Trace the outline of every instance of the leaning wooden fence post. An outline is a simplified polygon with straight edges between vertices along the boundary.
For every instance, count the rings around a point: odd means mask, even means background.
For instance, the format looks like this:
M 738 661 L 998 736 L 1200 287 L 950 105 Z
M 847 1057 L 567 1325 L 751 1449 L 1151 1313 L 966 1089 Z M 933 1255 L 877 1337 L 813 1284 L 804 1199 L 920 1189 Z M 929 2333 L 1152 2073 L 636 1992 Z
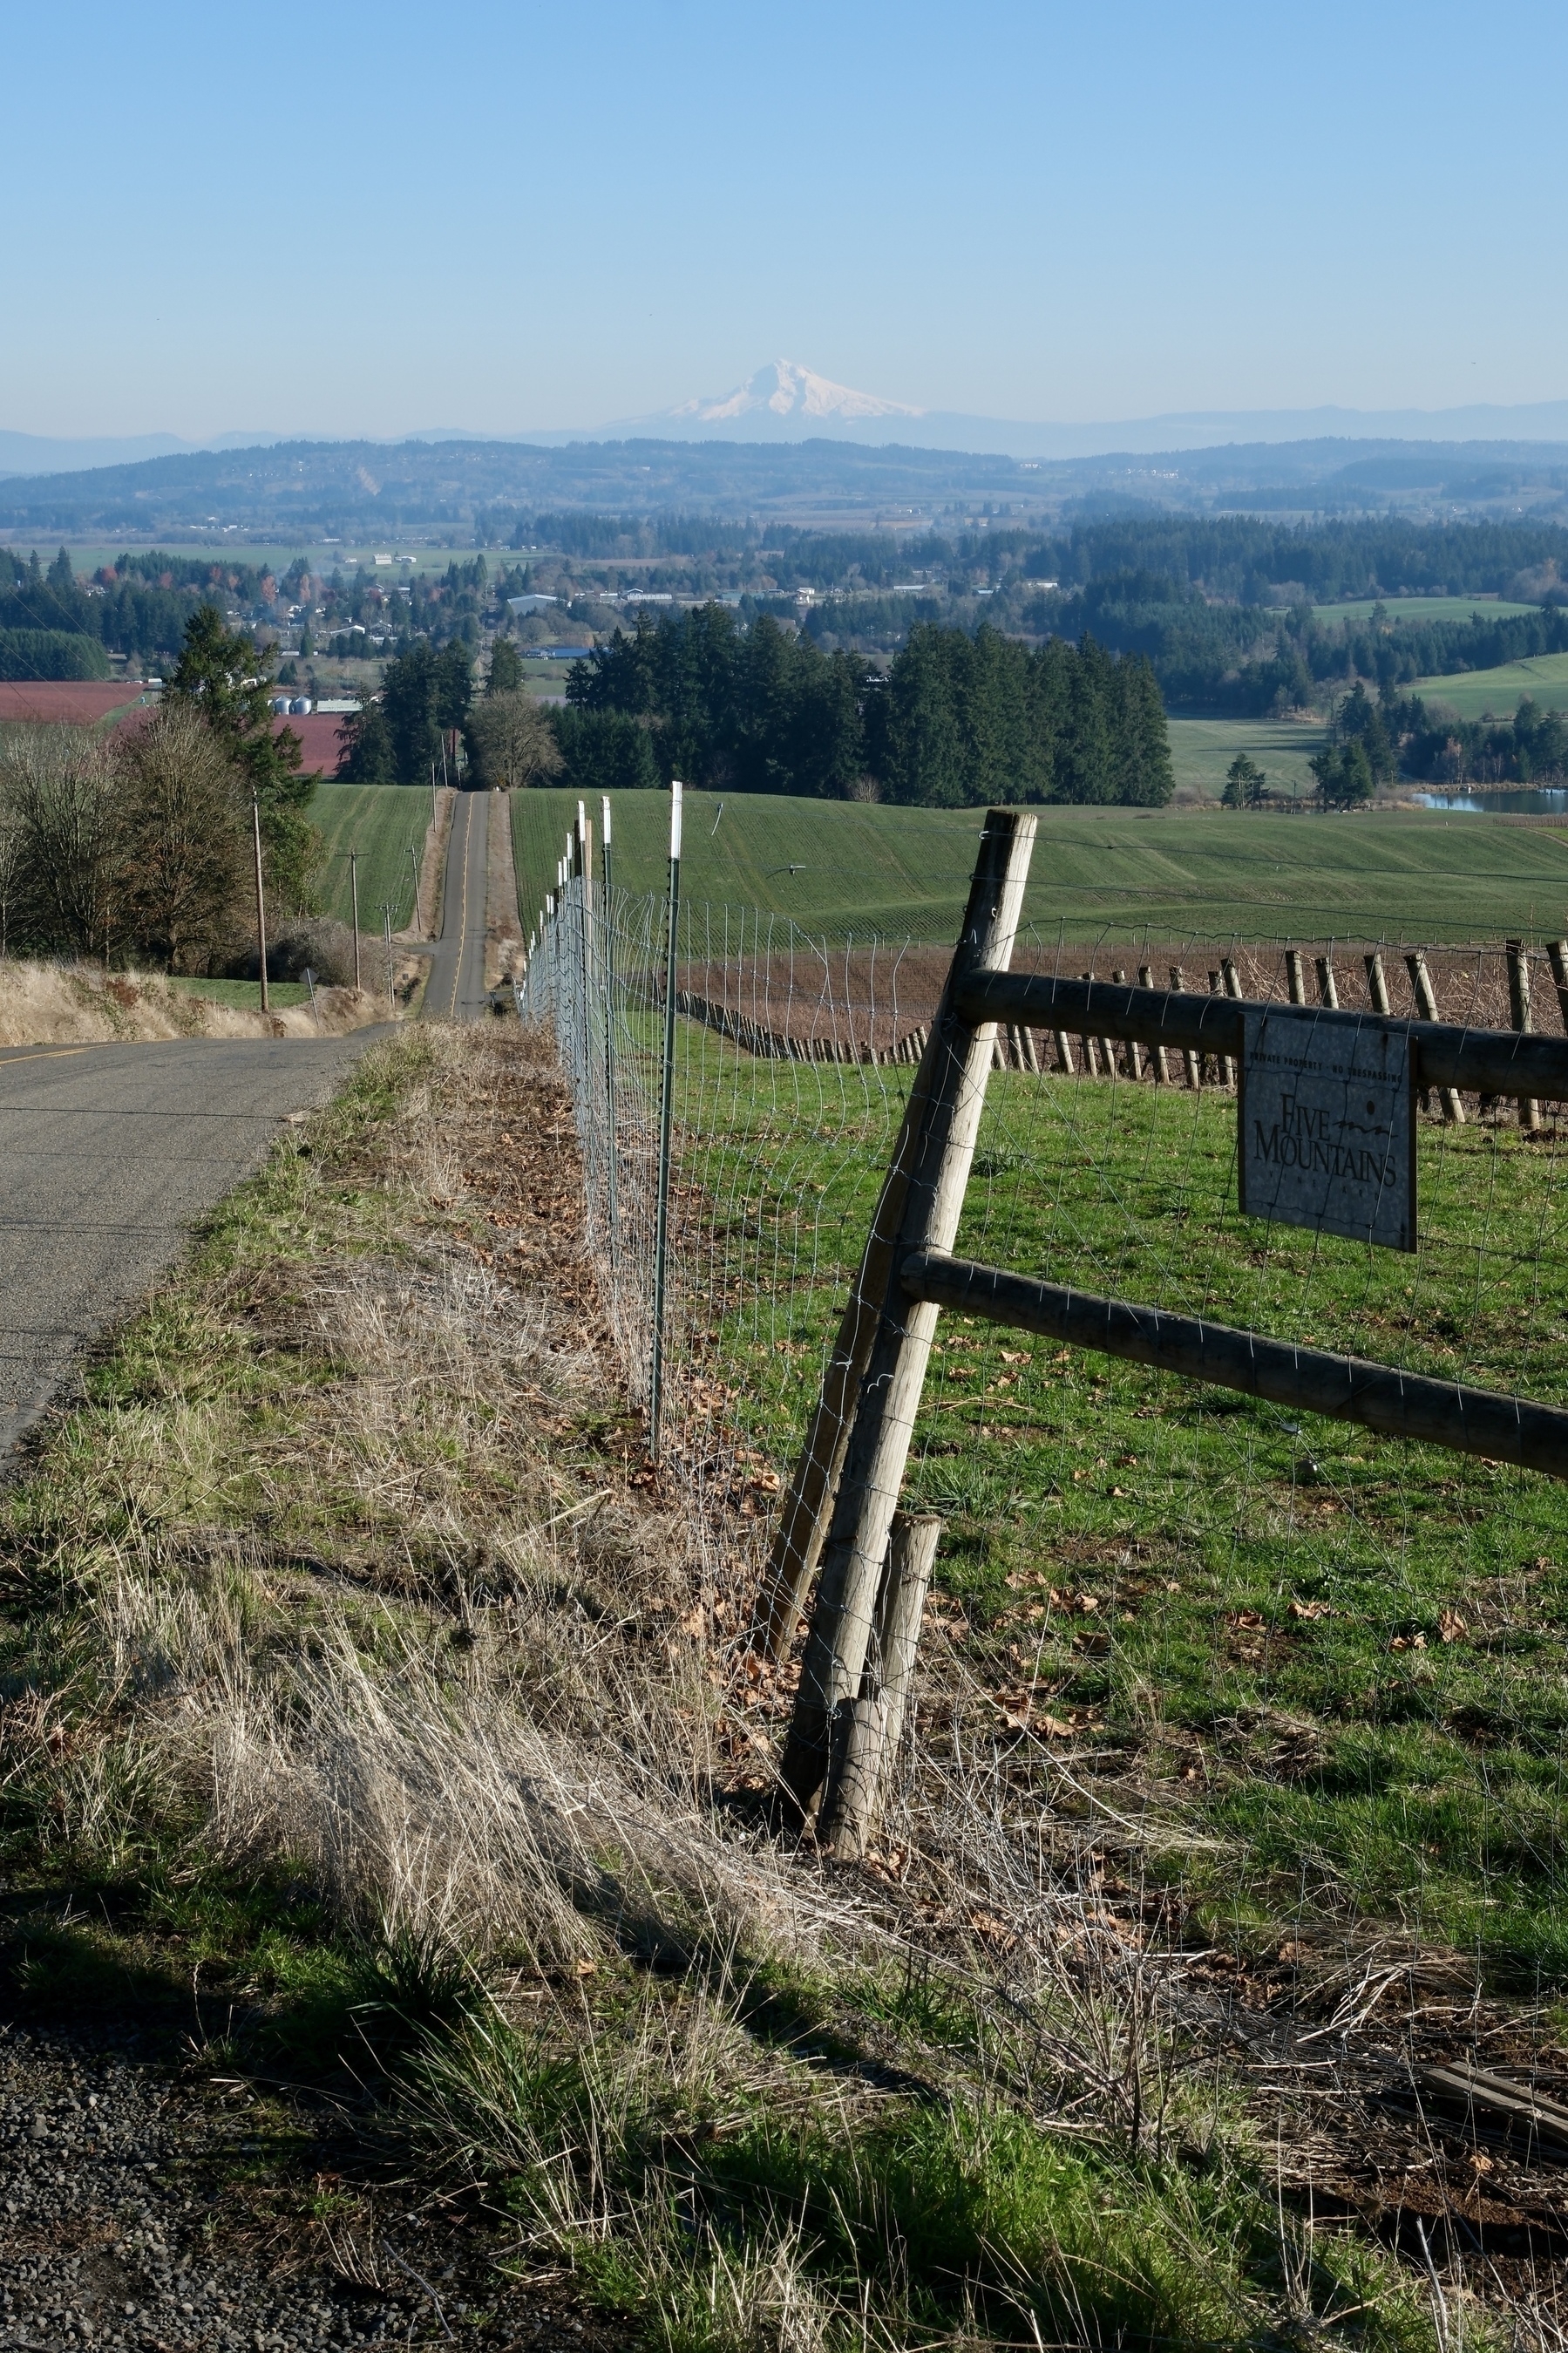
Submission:
M 963 923 L 900 1138 L 908 1176 L 868 1364 L 859 1388 L 826 1546 L 815 1611 L 781 1771 L 785 1788 L 804 1813 L 827 1775 L 834 1719 L 859 1695 L 890 1531 L 935 1329 L 937 1311 L 906 1299 L 900 1271 L 909 1254 L 922 1248 L 950 1249 L 955 1237 L 984 1099 L 996 1025 L 966 1023 L 957 1012 L 958 989 L 975 974 L 1008 968 L 1037 821 L 1016 812 L 993 809 L 987 816 Z
M 1373 952 L 1365 955 L 1363 959 L 1366 972 L 1370 1001 L 1374 1011 L 1382 1017 L 1391 1017 L 1392 1008 L 1388 994 L 1381 953 Z
M 881 1811 L 889 1772 L 897 1756 L 912 1685 L 924 1602 L 943 1522 L 936 1515 L 912 1515 L 900 1511 L 894 1514 L 883 1580 L 878 1599 L 872 1640 L 860 1693 L 848 1713 L 842 1757 L 836 1770 L 831 1802 L 819 1826 L 819 1835 L 837 1855 L 858 1858 Z
M 809 1583 L 816 1571 L 841 1472 L 859 1384 L 868 1363 L 907 1195 L 912 1122 L 931 1090 L 932 1033 L 929 1033 L 919 1070 L 912 1084 L 860 1262 L 826 1368 L 818 1402 L 784 1505 L 757 1607 L 753 1647 L 763 1659 L 774 1660 L 788 1647 Z
M 1530 976 L 1527 947 L 1521 939 L 1506 940 L 1511 1027 L 1522 1034 L 1530 1034 L 1531 1027 Z M 1518 1098 L 1519 1124 L 1525 1131 L 1538 1132 L 1542 1124 L 1540 1103 L 1535 1098 Z
M 1419 1018 L 1435 1023 L 1438 1018 L 1434 988 L 1424 954 L 1418 951 L 1406 954 L 1405 959 Z M 1460 1094 L 1457 1089 L 1444 1088 L 1439 1091 L 1445 1120 L 1450 1124 L 1460 1125 L 1465 1124 L 1465 1113 Z
M 1560 940 L 1548 943 L 1547 955 L 1559 1000 L 1559 1005 L 1565 1032 L 1568 1032 L 1568 943 Z

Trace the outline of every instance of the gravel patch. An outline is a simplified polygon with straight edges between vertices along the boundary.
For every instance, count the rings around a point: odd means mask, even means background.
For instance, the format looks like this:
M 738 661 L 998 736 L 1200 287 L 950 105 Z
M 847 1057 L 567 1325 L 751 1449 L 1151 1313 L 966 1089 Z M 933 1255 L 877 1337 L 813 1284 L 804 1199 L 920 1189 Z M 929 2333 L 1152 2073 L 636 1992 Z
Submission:
M 133 2042 L 118 2045 L 0 2022 L 0 2348 L 132 2348 L 139 2353 L 339 2353 L 363 2347 L 565 2348 L 597 2353 L 631 2342 L 626 2332 L 577 2307 L 563 2284 L 500 2283 L 463 2218 L 397 2204 L 409 2191 L 388 2191 L 368 2209 L 336 2173 L 315 2174 L 328 2187 L 325 2221 L 311 2223 L 295 2188 L 291 2219 L 266 2220 L 266 2199 L 279 2196 L 268 2141 L 258 2140 L 256 2115 L 208 2080 L 189 2081 L 146 2060 Z M 308 2179 L 317 2161 L 308 2116 L 289 2130 Z

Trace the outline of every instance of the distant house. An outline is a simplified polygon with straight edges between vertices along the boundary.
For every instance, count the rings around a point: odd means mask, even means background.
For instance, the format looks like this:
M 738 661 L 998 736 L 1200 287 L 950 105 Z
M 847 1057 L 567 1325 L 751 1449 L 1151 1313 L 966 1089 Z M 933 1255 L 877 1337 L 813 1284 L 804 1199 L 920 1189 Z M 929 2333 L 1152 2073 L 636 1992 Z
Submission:
M 542 594 L 527 594 L 510 597 L 507 601 L 510 610 L 521 615 L 531 613 L 557 605 L 561 601 L 557 596 Z

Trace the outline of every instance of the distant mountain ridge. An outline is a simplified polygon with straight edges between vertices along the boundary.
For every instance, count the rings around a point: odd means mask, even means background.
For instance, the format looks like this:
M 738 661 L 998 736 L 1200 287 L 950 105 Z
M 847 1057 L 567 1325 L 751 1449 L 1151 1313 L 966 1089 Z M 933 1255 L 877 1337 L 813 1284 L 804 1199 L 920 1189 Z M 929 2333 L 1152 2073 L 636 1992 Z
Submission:
M 1365 410 L 1331 406 L 1298 409 L 1176 412 L 1105 423 L 1028 422 L 921 407 L 847 386 L 795 361 L 779 357 L 725 394 L 695 397 L 655 414 L 603 424 L 486 435 L 459 427 L 428 427 L 388 437 L 299 437 L 289 447 L 390 449 L 416 443 L 559 448 L 631 441 L 764 443 L 840 440 L 866 447 L 1049 462 L 1161 456 L 1274 445 L 1331 442 L 1512 445 L 1568 442 L 1568 399 L 1519 405 L 1477 404 L 1445 409 Z M 169 433 L 66 440 L 0 429 L 0 478 L 51 478 L 167 457 L 277 448 L 287 438 L 272 432 L 226 432 L 194 441 Z
M 805 439 L 638 438 L 569 442 L 411 438 L 400 443 L 288 441 L 217 452 L 181 452 L 100 469 L 0 481 L 0 538 L 28 548 L 55 538 L 211 543 L 216 531 L 297 545 L 433 534 L 453 545 L 528 546 L 535 518 L 559 509 L 635 515 L 673 512 L 752 519 L 763 529 L 828 508 L 867 524 L 944 514 L 1061 522 L 1117 514 L 1269 512 L 1310 517 L 1374 513 L 1568 520 L 1568 435 L 1562 443 L 1319 438 L 1047 461 L 897 443 L 874 445 L 819 433 Z

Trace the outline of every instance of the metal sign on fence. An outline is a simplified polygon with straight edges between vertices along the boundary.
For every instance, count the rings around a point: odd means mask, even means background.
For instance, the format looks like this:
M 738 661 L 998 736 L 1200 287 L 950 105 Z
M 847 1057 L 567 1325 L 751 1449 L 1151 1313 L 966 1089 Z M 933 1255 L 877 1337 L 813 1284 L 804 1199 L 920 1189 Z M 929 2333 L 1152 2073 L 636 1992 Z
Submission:
M 1250 1005 L 1244 1008 L 1239 1104 L 1239 1203 L 1242 1213 L 1410 1252 L 1416 1249 L 1415 1113 L 1409 1039 L 1396 1026 L 1382 1020 L 1355 1026 L 1320 1023 L 1310 1011 Z

